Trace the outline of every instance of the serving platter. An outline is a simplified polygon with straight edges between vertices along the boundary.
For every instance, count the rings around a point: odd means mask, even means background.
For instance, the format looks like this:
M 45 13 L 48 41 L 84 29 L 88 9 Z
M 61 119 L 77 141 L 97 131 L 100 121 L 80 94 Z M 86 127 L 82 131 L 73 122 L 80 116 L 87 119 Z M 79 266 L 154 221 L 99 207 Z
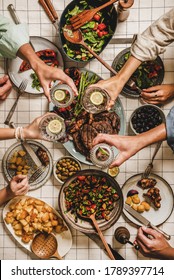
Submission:
M 174 200 L 173 192 L 171 187 L 168 183 L 168 182 L 158 175 L 154 174 L 150 174 L 149 178 L 153 178 L 156 179 L 157 183 L 155 186 L 156 187 L 160 190 L 160 194 L 162 199 L 161 202 L 161 207 L 157 209 L 158 208 L 154 208 L 151 204 L 151 207 L 149 211 L 144 211 L 141 215 L 148 219 L 151 223 L 157 226 L 158 226 L 164 223 L 170 216 L 173 210 Z M 142 174 L 137 174 L 131 177 L 123 184 L 122 189 L 124 200 L 125 201 L 126 200 L 128 191 L 132 189 L 136 190 L 140 193 L 138 195 L 141 201 L 145 200 L 145 199 L 142 194 L 147 192 L 147 189 L 143 190 L 143 189 L 137 186 L 137 182 L 141 179 Z M 123 212 L 126 217 L 132 222 L 137 225 L 142 226 L 142 224 L 133 217 L 123 208 Z
M 10 204 L 19 202 L 22 199 L 32 198 L 36 199 L 34 197 L 28 196 L 17 196 L 8 202 L 5 206 L 2 213 L 3 217 L 3 220 L 8 231 L 10 232 L 13 237 L 21 246 L 27 250 L 27 251 L 32 252 L 31 247 L 31 245 L 32 241 L 31 241 L 28 243 L 24 243 L 19 236 L 17 236 L 14 232 L 14 230 L 11 224 L 7 224 L 5 220 L 6 215 L 10 210 L 9 205 L 10 207 Z M 58 233 L 54 232 L 54 234 L 57 240 L 58 244 L 58 251 L 61 257 L 65 256 L 71 248 L 72 246 L 72 237 L 71 232 L 68 226 L 65 221 L 62 222 L 67 226 L 67 230 L 62 232 L 63 233 Z M 51 207 L 54 214 L 55 214 L 62 219 L 62 218 L 58 212 L 51 206 L 47 203 L 46 204 L 50 207 Z M 43 202 L 43 201 L 39 199 L 39 200 Z
M 86 220 L 79 218 L 78 219 L 76 223 L 75 218 L 72 213 L 68 212 L 65 203 L 65 196 L 64 192 L 65 188 L 71 184 L 78 176 L 93 176 L 100 177 L 108 179 L 107 180 L 117 192 L 119 196 L 119 200 L 115 203 L 115 208 L 111 211 L 110 215 L 110 219 L 108 221 L 104 219 L 100 220 L 97 220 L 98 226 L 99 226 L 101 230 L 105 230 L 111 227 L 119 218 L 122 212 L 123 206 L 123 198 L 122 191 L 117 181 L 108 174 L 107 173 L 100 170 L 93 169 L 89 169 L 87 170 L 83 170 L 79 171 L 75 174 L 68 178 L 64 184 L 62 186 L 59 193 L 58 200 L 58 205 L 62 216 L 67 223 L 73 227 L 73 228 L 85 233 L 94 233 L 96 232 L 91 222 L 85 219 Z
M 47 181 L 50 177 L 52 172 L 53 166 L 53 162 L 52 157 L 49 151 L 44 145 L 39 142 L 31 140 L 28 140 L 27 142 L 35 152 L 36 152 L 38 148 L 42 148 L 47 154 L 49 159 L 49 163 L 45 168 L 43 173 L 38 179 L 31 183 L 30 182 L 30 187 L 29 191 L 31 191 L 43 186 Z M 15 174 L 15 171 L 13 170 L 8 168 L 10 158 L 12 157 L 14 153 L 20 150 L 24 150 L 24 149 L 21 144 L 22 143 L 17 142 L 10 146 L 5 153 L 2 160 L 2 167 L 3 173 L 7 182 L 9 182 Z M 32 160 L 28 154 L 27 155 L 26 153 L 25 158 L 27 162 L 30 167 L 28 174 L 29 179 L 30 177 L 36 169 L 34 162 Z
M 126 121 L 123 106 L 121 101 L 119 97 L 118 97 L 111 111 L 115 111 L 117 113 L 120 118 L 120 130 L 119 134 L 122 135 L 126 134 L 125 133 L 126 125 Z M 63 145 L 68 152 L 75 158 L 81 162 L 88 165 L 94 165 L 89 161 L 87 160 L 85 156 L 77 151 L 76 150 L 74 144 L 72 140 L 66 141 L 68 142 L 63 143 Z M 84 68 L 81 68 L 79 69 L 81 73 L 85 73 L 88 72 L 89 76 L 89 78 L 93 76 L 91 75 L 97 75 L 99 80 L 103 79 L 102 78 L 94 72 Z M 53 111 L 54 105 L 53 103 L 49 103 L 49 111 Z M 114 147 L 113 148 L 115 157 L 118 153 L 118 150 Z
M 14 59 L 8 59 L 7 62 L 7 68 L 8 74 L 13 84 L 14 84 L 18 89 L 23 79 L 27 79 L 28 83 L 25 92 L 37 95 L 37 94 L 41 94 L 43 93 L 43 89 L 41 86 L 39 92 L 36 88 L 32 88 L 32 81 L 31 74 L 35 72 L 31 69 L 23 72 L 19 72 L 19 68 L 23 60 L 18 57 Z M 54 50 L 57 54 L 57 59 L 59 63 L 58 68 L 63 69 L 64 67 L 64 63 L 63 58 L 57 46 L 47 39 L 37 36 L 31 36 L 30 38 L 31 42 L 34 47 L 36 52 L 41 50 L 48 49 Z
M 154 86 L 159 85 L 163 82 L 165 70 L 164 72 L 164 66 L 163 62 L 159 56 L 156 56 L 158 57 L 154 60 L 154 64 L 155 64 L 162 68 L 161 69 L 157 71 L 157 77 L 153 77 L 150 79 L 149 77 L 147 80 L 148 74 L 147 72 L 145 83 L 145 85 L 143 86 L 138 85 L 140 89 L 149 88 L 150 86 Z M 112 64 L 113 70 L 114 68 L 117 72 L 119 71 L 117 68 L 120 63 L 123 63 L 124 56 L 129 53 L 130 53 L 130 48 L 125 48 L 127 49 L 122 50 L 115 58 Z M 122 90 L 121 92 L 124 96 L 132 98 L 139 98 L 139 93 L 135 91 L 137 90 L 132 90 L 129 86 L 125 85 Z M 141 68 L 142 70 L 143 66 L 143 62 L 136 71 L 136 72 L 138 71 L 142 72 Z M 153 78 L 153 85 L 149 85 L 147 81 L 152 81 Z M 136 84 L 136 80 L 133 78 L 134 74 L 131 77 L 131 79 L 135 81 Z M 113 74 L 110 75 L 113 76 Z M 142 76 L 141 79 L 143 79 Z

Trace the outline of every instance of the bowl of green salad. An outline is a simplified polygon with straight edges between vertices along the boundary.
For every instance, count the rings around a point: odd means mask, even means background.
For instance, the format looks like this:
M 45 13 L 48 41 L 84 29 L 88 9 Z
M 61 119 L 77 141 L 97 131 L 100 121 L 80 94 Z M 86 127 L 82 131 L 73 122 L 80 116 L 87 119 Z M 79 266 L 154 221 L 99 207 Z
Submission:
M 114 5 L 110 5 L 104 9 L 94 15 L 94 17 L 80 28 L 84 40 L 87 45 L 95 52 L 99 55 L 105 48 L 113 36 L 115 32 L 117 24 L 117 13 Z M 63 34 L 63 29 L 65 26 L 70 24 L 70 18 L 78 14 L 84 10 L 88 9 L 92 9 L 99 6 L 108 1 L 109 0 L 97 0 L 99 1 L 88 0 L 76 1 L 74 0 L 67 5 L 62 14 L 60 20 L 59 28 L 61 41 L 63 50 L 67 57 L 71 60 L 78 62 L 87 62 L 93 59 L 93 55 L 88 52 L 85 48 L 80 45 L 72 44 L 66 40 Z

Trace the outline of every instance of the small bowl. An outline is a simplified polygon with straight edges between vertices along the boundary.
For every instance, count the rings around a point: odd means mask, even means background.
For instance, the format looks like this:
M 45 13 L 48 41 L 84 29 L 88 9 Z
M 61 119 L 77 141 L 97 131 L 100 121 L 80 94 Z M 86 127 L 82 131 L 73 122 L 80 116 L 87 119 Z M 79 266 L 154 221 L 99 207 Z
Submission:
M 137 135 L 147 131 L 165 122 L 165 116 L 163 112 L 158 106 L 150 104 L 146 104 L 139 107 L 135 110 L 133 112 L 130 118 L 129 124 L 132 132 Z
M 52 103 L 58 107 L 63 108 L 65 108 L 69 106 L 73 102 L 74 98 L 74 94 L 72 90 L 68 85 L 64 84 L 60 84 L 51 88 L 50 94 Z M 58 100 L 56 99 L 55 95 L 59 90 L 60 94 L 62 91 L 62 99 Z M 61 99 L 61 96 L 60 97 Z
M 55 163 L 53 169 L 53 173 L 55 178 L 59 183 L 63 184 L 69 177 L 82 169 L 80 162 L 74 158 L 70 156 L 66 156 L 59 158 Z M 67 169 L 67 170 L 63 171 L 64 170 L 57 172 L 58 170 L 57 164 L 59 163 L 62 169 L 63 168 Z M 75 163 L 71 165 L 71 168 L 66 168 L 65 164 L 67 164 L 67 162 Z M 71 171 L 68 169 L 71 169 L 75 166 L 73 165 L 76 164 L 77 170 Z M 68 170 L 69 172 L 69 174 L 63 174 Z M 62 176 L 63 176 L 61 180 L 61 177 L 58 177 L 59 175 Z

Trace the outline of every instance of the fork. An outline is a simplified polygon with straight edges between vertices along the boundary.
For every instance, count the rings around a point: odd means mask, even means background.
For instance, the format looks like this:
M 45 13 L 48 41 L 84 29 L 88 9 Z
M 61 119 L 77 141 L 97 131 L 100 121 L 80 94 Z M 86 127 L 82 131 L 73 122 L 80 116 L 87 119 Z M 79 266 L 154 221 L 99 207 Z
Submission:
M 142 179 L 147 178 L 148 178 L 148 175 L 149 177 L 151 171 L 153 167 L 153 161 L 160 147 L 161 147 L 162 141 L 158 142 L 157 142 L 154 152 L 152 158 L 150 162 L 146 168 L 143 174 L 142 175 Z
M 18 94 L 16 99 L 12 107 L 7 116 L 5 122 L 4 120 L 4 124 L 9 125 L 11 118 L 14 112 L 18 102 L 20 96 L 22 95 L 26 88 L 28 83 L 28 80 L 27 79 L 23 79 L 18 89 L 17 94 Z
M 31 184 L 37 180 L 45 171 L 45 166 L 41 165 L 43 166 L 38 167 L 34 173 L 30 176 L 29 180 L 29 184 Z
M 85 10 L 74 16 L 70 18 L 70 21 L 72 26 L 74 30 L 78 29 L 86 23 L 90 21 L 96 13 L 100 11 L 102 9 L 114 3 L 115 2 L 119 1 L 117 0 L 111 0 L 102 5 L 91 10 Z

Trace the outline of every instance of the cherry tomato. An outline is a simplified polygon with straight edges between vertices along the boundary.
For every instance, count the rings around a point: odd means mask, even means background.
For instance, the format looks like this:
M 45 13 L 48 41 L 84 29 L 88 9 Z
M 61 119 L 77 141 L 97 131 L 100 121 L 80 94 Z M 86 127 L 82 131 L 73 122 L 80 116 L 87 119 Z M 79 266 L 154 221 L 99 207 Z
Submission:
M 81 181 L 85 180 L 86 177 L 84 176 L 78 176 L 78 179 Z
M 101 17 L 99 14 L 95 14 L 93 18 L 94 20 L 99 21 Z
M 107 26 L 103 23 L 101 23 L 98 25 L 98 29 L 101 31 L 105 29 L 106 27 Z

